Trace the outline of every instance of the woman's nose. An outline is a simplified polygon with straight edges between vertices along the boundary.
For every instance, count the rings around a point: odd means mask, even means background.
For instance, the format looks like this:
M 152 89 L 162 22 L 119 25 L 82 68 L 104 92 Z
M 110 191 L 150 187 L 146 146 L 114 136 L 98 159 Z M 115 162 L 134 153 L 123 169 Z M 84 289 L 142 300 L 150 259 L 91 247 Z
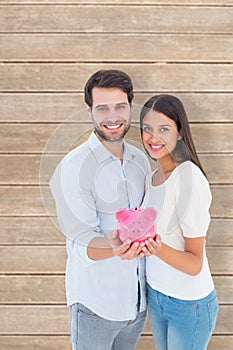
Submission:
M 150 139 L 154 141 L 156 141 L 160 140 L 160 138 L 157 132 L 155 131 L 151 131 L 150 134 Z

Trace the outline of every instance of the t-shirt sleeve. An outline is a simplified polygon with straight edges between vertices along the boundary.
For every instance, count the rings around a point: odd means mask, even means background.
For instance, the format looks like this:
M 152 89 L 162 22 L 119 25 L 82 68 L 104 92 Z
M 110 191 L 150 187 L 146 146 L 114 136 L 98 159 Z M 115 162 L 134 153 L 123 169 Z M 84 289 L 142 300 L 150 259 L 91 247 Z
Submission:
M 210 215 L 209 211 L 211 203 L 212 198 L 210 190 L 209 184 L 206 178 L 199 168 L 193 163 L 189 162 L 188 166 L 184 167 L 183 168 L 178 177 L 178 190 L 176 194 L 176 204 L 177 212 L 180 224 L 184 237 L 190 238 L 206 236 L 207 232 L 210 222 Z

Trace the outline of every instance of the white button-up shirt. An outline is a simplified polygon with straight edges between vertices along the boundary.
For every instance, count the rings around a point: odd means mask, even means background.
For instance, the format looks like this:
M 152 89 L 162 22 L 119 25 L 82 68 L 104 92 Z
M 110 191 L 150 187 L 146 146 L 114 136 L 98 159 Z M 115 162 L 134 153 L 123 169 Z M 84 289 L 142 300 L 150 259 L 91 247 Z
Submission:
M 81 303 L 103 318 L 117 321 L 135 319 L 138 309 L 138 285 L 140 285 L 140 295 L 141 293 L 139 312 L 146 309 L 145 292 L 145 259 L 121 260 L 118 256 L 100 260 L 91 260 L 87 254 L 87 246 L 94 237 L 106 237 L 110 230 L 116 229 L 117 223 L 114 213 L 121 208 L 131 208 L 140 205 L 144 196 L 145 177 L 150 171 L 149 163 L 145 155 L 137 148 L 124 142 L 124 153 L 122 162 L 104 147 L 93 132 L 88 141 L 70 152 L 58 165 L 50 181 L 50 188 L 56 203 L 57 217 L 61 229 L 67 238 L 67 247 L 68 257 L 66 271 L 66 288 L 68 304 Z

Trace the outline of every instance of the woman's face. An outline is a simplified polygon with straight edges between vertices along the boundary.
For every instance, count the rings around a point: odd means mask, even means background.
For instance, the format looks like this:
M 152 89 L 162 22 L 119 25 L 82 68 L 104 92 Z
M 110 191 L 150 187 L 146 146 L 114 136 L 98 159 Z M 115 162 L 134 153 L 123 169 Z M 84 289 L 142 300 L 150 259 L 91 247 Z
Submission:
M 144 146 L 148 152 L 151 158 L 158 160 L 170 156 L 171 158 L 171 153 L 174 149 L 177 143 L 177 140 L 180 139 L 176 124 L 172 119 L 161 113 L 156 111 L 150 110 L 145 116 L 143 120 L 142 131 L 142 139 Z

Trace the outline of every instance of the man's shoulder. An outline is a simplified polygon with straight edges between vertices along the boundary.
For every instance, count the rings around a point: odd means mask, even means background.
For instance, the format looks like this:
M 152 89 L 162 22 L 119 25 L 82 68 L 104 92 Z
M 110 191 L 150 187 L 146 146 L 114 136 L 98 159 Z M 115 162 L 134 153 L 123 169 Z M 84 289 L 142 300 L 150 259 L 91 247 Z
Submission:
M 90 148 L 88 145 L 88 141 L 85 141 L 85 142 L 76 147 L 67 153 L 65 157 L 64 156 L 64 161 L 67 162 L 81 162 L 90 152 Z

